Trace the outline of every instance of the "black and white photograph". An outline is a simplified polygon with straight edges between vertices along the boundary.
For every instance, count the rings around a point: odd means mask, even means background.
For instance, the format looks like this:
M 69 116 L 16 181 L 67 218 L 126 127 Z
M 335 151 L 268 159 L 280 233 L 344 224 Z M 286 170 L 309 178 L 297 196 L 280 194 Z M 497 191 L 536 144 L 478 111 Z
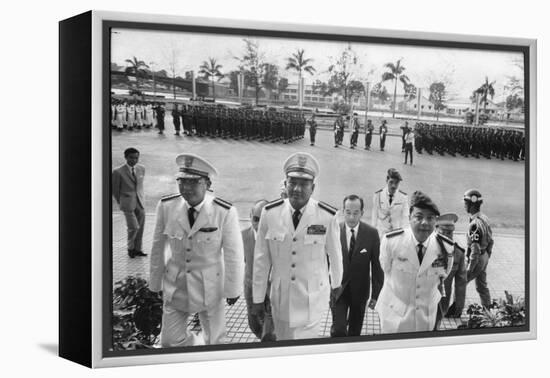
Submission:
M 255 343 L 255 347 L 405 339 L 521 331 L 528 329 L 528 193 L 529 144 L 528 51 L 520 46 L 441 42 L 324 34 L 262 32 L 194 27 L 168 29 L 117 24 L 108 28 L 109 104 L 102 131 L 109 133 L 111 166 L 111 248 L 108 261 L 112 302 L 107 350 L 121 356 L 128 351 L 199 351 Z

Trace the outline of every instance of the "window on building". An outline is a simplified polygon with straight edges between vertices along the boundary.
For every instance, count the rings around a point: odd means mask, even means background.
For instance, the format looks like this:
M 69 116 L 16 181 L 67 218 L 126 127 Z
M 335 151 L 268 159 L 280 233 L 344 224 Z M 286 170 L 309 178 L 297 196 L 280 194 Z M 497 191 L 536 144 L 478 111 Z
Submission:
M 424 109 L 424 105 L 421 105 L 421 109 Z
M 312 91 L 310 90 L 305 90 L 305 94 L 307 95 L 310 94 L 308 95 L 312 94 Z

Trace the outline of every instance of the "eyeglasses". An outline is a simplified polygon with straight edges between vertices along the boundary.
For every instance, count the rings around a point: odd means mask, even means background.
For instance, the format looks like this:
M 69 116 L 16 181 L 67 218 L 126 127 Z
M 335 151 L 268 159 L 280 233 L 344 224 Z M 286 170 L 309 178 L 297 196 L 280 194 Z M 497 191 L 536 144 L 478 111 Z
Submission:
M 252 221 L 254 222 L 258 222 L 260 221 L 260 217 L 258 216 L 252 216 Z

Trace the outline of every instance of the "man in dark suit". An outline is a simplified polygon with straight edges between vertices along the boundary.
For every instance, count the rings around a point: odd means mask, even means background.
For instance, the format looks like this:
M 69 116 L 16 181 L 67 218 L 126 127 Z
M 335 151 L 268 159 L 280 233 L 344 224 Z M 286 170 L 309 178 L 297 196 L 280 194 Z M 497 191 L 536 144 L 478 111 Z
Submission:
M 126 219 L 128 236 L 127 241 L 128 255 L 132 258 L 139 256 L 147 256 L 142 251 L 142 241 L 145 219 L 143 182 L 145 174 L 145 170 L 144 166 L 138 164 L 140 152 L 134 148 L 127 148 L 124 153 L 126 163 L 112 171 L 112 194 L 118 204 Z
M 380 239 L 377 230 L 360 220 L 364 212 L 364 200 L 356 195 L 348 195 L 343 202 L 343 211 L 345 220 L 340 226 L 340 235 L 342 250 L 344 272 L 341 287 L 333 290 L 331 294 L 331 308 L 333 320 L 331 331 L 331 337 L 354 336 L 359 336 L 362 328 L 366 305 L 369 298 L 372 271 L 372 294 L 369 304 L 369 308 L 373 309 L 375 305 L 384 280 L 383 272 L 380 265 L 379 258 Z
M 259 340 L 264 341 L 275 341 L 274 326 L 271 311 L 271 306 L 268 295 L 266 295 L 264 304 L 265 306 L 265 312 L 261 315 L 252 313 L 251 308 L 253 303 L 252 292 L 253 265 L 254 259 L 254 250 L 255 246 L 259 221 L 262 210 L 268 202 L 267 200 L 260 200 L 255 203 L 250 215 L 251 221 L 251 226 L 242 231 L 242 235 L 244 250 L 245 267 L 244 294 L 247 305 L 248 321 L 249 327 Z

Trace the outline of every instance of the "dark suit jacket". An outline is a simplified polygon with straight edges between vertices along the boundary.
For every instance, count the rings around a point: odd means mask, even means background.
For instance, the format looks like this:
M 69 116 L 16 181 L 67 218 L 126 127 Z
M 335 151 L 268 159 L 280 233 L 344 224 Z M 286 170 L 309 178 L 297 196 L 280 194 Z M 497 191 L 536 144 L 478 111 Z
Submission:
M 254 232 L 252 226 L 251 226 L 241 231 L 242 235 L 244 251 L 245 268 L 244 283 L 244 292 L 245 298 L 249 298 L 252 299 L 252 286 L 254 254 L 255 244 Z M 267 292 L 266 296 L 269 296 L 270 285 L 268 282 Z
M 255 245 L 254 232 L 251 226 L 250 227 L 242 231 L 242 235 L 244 251 L 245 268 L 244 285 L 244 290 L 245 298 L 252 298 L 252 279 L 253 269 L 254 251 Z
M 350 251 L 348 251 L 348 242 L 346 238 L 345 222 L 340 224 L 340 229 L 344 271 L 341 287 L 343 291 L 347 285 L 350 285 L 352 301 L 356 303 L 365 303 L 369 298 L 370 291 L 371 271 L 372 268 L 372 298 L 377 300 L 379 294 L 383 284 L 384 276 L 380 265 L 379 258 L 380 241 L 378 233 L 376 229 L 361 221 L 357 233 L 355 247 L 351 254 L 352 257 L 350 262 Z
M 143 165 L 136 164 L 134 168 L 136 179 L 133 178 L 130 168 L 125 164 L 115 169 L 112 173 L 112 194 L 119 205 L 121 211 L 126 212 L 134 211 L 138 205 L 144 208 L 144 197 L 143 184 L 145 173 L 145 169 Z

